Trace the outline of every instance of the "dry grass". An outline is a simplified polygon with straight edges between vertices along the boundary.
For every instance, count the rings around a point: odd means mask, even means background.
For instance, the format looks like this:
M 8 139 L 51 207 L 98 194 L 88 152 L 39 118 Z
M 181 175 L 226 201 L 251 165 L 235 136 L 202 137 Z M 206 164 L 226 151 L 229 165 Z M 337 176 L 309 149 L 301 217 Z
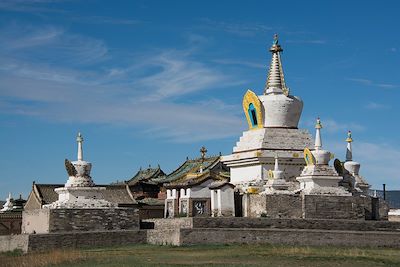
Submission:
M 50 252 L 44 253 L 36 253 L 24 254 L 17 252 L 10 253 L 0 254 L 0 266 L 9 267 L 17 266 L 20 267 L 36 267 L 52 265 L 71 263 L 75 263 L 89 259 L 88 253 L 78 250 L 55 250 Z
M 400 266 L 400 249 L 392 249 L 353 248 L 323 247 L 285 246 L 259 245 L 228 245 L 186 246 L 180 247 L 143 245 L 134 246 L 78 250 L 54 251 L 43 253 L 34 253 L 25 255 L 11 254 L 0 254 L 0 266 L 7 266 L 82 266 L 189 266 L 272 266 L 331 266 L 358 266 L 362 267 L 391 266 Z

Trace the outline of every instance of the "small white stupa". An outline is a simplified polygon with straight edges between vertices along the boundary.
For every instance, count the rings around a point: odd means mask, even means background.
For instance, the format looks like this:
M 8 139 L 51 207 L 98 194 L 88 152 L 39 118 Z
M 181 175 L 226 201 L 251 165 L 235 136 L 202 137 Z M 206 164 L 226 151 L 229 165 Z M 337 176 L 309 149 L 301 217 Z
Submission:
M 315 126 L 316 129 L 315 144 L 314 150 L 310 151 L 307 147 L 304 151 L 304 158 L 307 164 L 304 168 L 300 176 L 296 178 L 300 183 L 300 188 L 304 194 L 331 195 L 345 195 L 343 196 L 352 195 L 343 187 L 339 186 L 339 182 L 343 179 L 336 171 L 333 167 L 329 166 L 329 162 L 331 158 L 331 152 L 322 149 L 322 142 L 321 133 L 322 125 L 319 117 Z
M 1 212 L 3 212 L 12 211 L 13 209 L 14 204 L 13 203 L 11 193 L 9 193 L 8 198 L 7 198 L 5 203 L 4 203 L 3 207 L 0 211 Z
M 275 157 L 275 161 L 274 170 L 270 170 L 269 173 L 269 178 L 265 186 L 265 190 L 262 194 L 276 194 L 289 193 L 287 190 L 289 186 L 285 179 L 284 178 L 284 173 L 279 167 L 279 159 L 277 154 Z
M 92 164 L 89 162 L 83 160 L 83 137 L 79 132 L 77 137 L 78 151 L 77 161 L 70 162 L 69 160 L 65 159 L 65 165 L 69 178 L 64 187 L 55 189 L 55 191 L 59 196 L 58 200 L 50 204 L 44 206 L 44 208 L 104 208 L 115 207 L 116 204 L 106 201 L 103 196 L 103 191 L 107 189 L 104 187 L 96 187 L 90 175 Z
M 366 193 L 370 186 L 364 179 L 363 177 L 359 175 L 359 172 L 361 165 L 360 163 L 353 161 L 353 157 L 352 144 L 353 140 L 351 131 L 348 131 L 348 135 L 346 139 L 347 144 L 346 155 L 346 160 L 344 164 L 344 168 L 348 171 L 351 176 L 354 177 L 355 182 L 354 186 L 356 190 Z

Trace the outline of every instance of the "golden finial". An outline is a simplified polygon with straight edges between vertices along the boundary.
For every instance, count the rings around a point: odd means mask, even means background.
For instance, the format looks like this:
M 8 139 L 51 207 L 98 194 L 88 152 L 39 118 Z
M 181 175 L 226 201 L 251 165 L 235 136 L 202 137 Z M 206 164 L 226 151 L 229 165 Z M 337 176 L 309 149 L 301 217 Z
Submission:
M 315 126 L 315 129 L 321 129 L 322 127 L 322 125 L 319 116 L 317 119 L 317 122 Z
M 348 131 L 347 138 L 346 137 L 346 142 L 350 143 L 353 142 L 352 135 L 351 131 Z

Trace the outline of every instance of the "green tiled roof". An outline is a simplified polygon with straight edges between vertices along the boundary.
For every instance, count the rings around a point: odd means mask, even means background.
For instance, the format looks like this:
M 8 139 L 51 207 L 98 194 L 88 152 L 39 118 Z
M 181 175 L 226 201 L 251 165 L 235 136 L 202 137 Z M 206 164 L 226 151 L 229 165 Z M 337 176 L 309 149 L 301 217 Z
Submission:
M 169 188 L 176 187 L 188 187 L 199 184 L 209 179 L 216 180 L 216 181 L 225 179 L 229 179 L 229 170 L 225 165 L 220 162 L 220 156 L 214 156 L 203 159 L 199 158 L 190 160 L 188 159 L 179 167 L 177 169 L 167 176 L 158 178 L 156 182 L 163 183 L 165 187 Z M 200 173 L 201 165 L 203 171 Z
M 159 165 L 157 168 L 153 168 L 149 167 L 145 169 L 141 169 L 130 179 L 126 181 L 113 183 L 111 183 L 115 185 L 120 184 L 124 184 L 133 185 L 139 182 L 140 181 L 151 184 L 157 184 L 152 181 L 152 179 L 162 176 L 165 176 L 165 174 L 161 169 Z

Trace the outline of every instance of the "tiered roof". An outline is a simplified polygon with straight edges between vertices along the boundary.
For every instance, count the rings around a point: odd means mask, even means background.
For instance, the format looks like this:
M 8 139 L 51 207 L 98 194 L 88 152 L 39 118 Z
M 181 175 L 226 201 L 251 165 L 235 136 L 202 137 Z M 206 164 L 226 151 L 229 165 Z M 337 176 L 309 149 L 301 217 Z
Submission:
M 152 180 L 158 183 L 163 183 L 166 188 L 171 188 L 190 187 L 199 184 L 208 179 L 219 180 L 224 180 L 229 179 L 229 172 L 226 166 L 220 162 L 220 156 L 213 156 L 209 157 L 203 157 L 195 159 L 188 159 L 180 166 L 174 171 L 168 175 Z
M 139 182 L 143 182 L 151 184 L 157 184 L 152 180 L 161 176 L 165 176 L 165 174 L 161 169 L 159 165 L 158 166 L 157 168 L 151 168 L 151 166 L 147 167 L 149 168 L 143 169 L 141 168 L 131 179 L 125 182 L 126 184 L 130 185 L 134 185 L 138 183 Z

